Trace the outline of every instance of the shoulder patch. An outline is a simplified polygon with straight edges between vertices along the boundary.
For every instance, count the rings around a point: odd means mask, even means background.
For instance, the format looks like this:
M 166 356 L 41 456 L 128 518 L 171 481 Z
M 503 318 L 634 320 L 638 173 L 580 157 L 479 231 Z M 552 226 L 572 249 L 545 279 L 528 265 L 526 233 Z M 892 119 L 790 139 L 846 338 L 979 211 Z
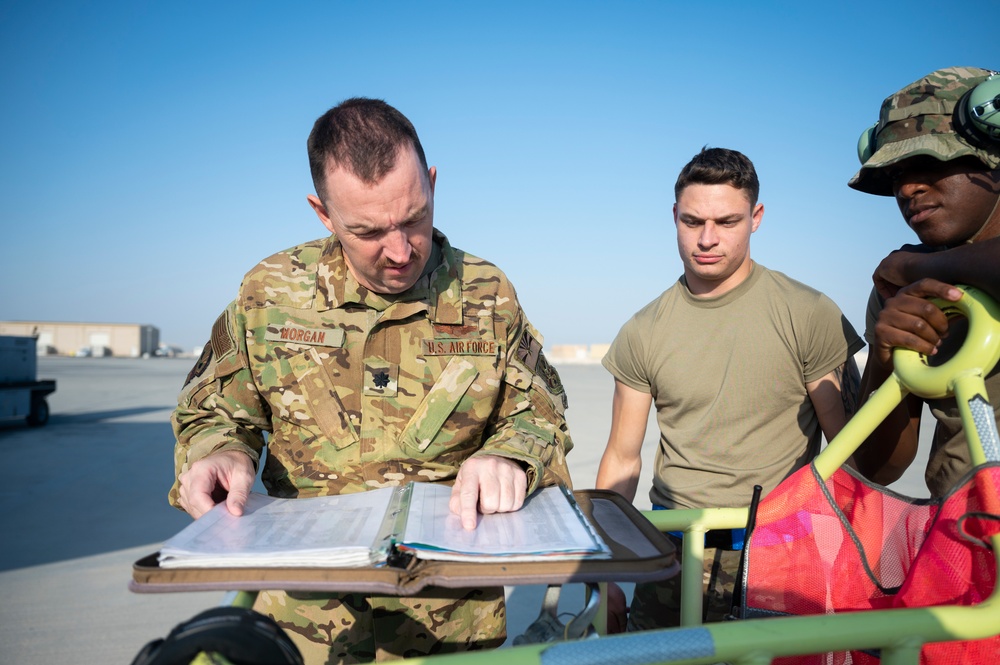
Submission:
M 541 354 L 541 345 L 526 329 L 521 335 L 516 352 L 516 357 L 525 367 L 530 372 L 535 373 L 538 360 Z
M 568 409 L 568 397 L 557 371 L 549 363 L 542 353 L 539 351 L 539 360 L 537 366 L 537 375 L 542 378 L 551 393 L 561 400 L 564 409 Z
M 516 358 L 524 367 L 534 375 L 539 377 L 552 395 L 558 396 L 561 400 L 565 409 L 569 406 L 565 390 L 557 371 L 549 364 L 542 351 L 542 346 L 529 331 L 525 330 L 521 335 L 516 352 Z
M 184 386 L 188 385 L 195 379 L 202 375 L 211 362 L 213 354 L 212 348 L 212 344 L 208 344 L 204 348 L 200 356 L 188 374 L 185 380 Z
M 224 357 L 236 349 L 236 344 L 233 335 L 227 310 L 220 315 L 213 325 L 210 342 L 209 348 L 220 358 Z

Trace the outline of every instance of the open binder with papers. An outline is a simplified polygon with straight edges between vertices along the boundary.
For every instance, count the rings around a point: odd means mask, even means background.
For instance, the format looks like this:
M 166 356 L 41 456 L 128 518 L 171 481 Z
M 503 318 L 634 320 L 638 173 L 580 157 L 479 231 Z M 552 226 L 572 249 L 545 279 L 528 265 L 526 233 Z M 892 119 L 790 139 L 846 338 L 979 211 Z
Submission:
M 673 545 L 630 504 L 615 492 L 600 490 L 571 491 L 553 486 L 534 493 L 517 512 L 479 516 L 477 529 L 467 532 L 448 508 L 451 487 L 430 483 L 411 483 L 406 486 L 345 495 L 299 499 L 280 499 L 253 494 L 242 517 L 234 517 L 220 504 L 164 543 L 160 551 L 135 562 L 130 588 L 136 592 L 275 589 L 412 594 L 429 585 L 458 588 L 479 585 L 655 580 L 672 576 L 678 571 Z
M 410 483 L 404 486 L 351 494 L 301 499 L 280 499 L 252 493 L 243 516 L 233 517 L 222 503 L 165 543 L 159 553 L 160 567 L 335 566 L 349 567 L 386 564 L 389 558 L 411 554 L 422 559 L 449 560 L 470 560 L 500 558 L 509 561 L 526 561 L 553 558 L 608 558 L 611 552 L 592 529 L 570 493 L 562 487 L 548 487 L 529 497 L 520 511 L 482 516 L 476 530 L 464 530 L 457 515 L 449 512 L 450 487 L 428 483 Z

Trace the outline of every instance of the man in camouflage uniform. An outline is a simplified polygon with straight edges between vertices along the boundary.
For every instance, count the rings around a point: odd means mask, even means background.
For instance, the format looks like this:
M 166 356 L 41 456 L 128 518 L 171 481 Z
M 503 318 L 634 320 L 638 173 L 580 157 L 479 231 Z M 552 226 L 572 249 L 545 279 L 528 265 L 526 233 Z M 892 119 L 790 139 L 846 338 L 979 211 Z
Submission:
M 316 123 L 307 143 L 316 193 L 307 200 L 332 235 L 277 253 L 247 272 L 237 298 L 215 322 L 209 343 L 188 377 L 172 420 L 176 436 L 176 481 L 170 493 L 170 503 L 197 517 L 223 499 L 232 513 L 241 514 L 268 436 L 262 479 L 270 494 L 282 497 L 305 497 L 357 492 L 415 481 L 454 483 L 450 507 L 469 529 L 476 527 L 476 514 L 518 510 L 526 496 L 545 484 L 571 483 L 564 456 L 572 446 L 564 418 L 565 396 L 558 377 L 541 352 L 541 338 L 524 316 L 512 286 L 496 266 L 454 248 L 432 225 L 436 169 L 428 167 L 414 128 L 397 110 L 379 100 L 351 99 L 325 113 Z M 270 591 L 260 593 L 255 609 L 276 618 L 311 663 L 361 662 L 500 646 L 506 636 L 503 588 L 429 589 L 417 596 L 397 598 Z
M 905 245 L 881 261 L 873 276 L 875 285 L 868 305 L 866 336 L 872 347 L 862 382 L 862 395 L 870 395 L 892 372 L 892 349 L 898 346 L 946 358 L 965 335 L 949 334 L 947 318 L 927 298 L 955 301 L 961 296 L 953 284 L 973 285 L 1000 300 L 1000 102 L 1000 74 L 977 68 L 956 67 L 938 70 L 914 82 L 884 100 L 877 125 L 863 134 L 858 150 L 863 165 L 848 185 L 862 192 L 895 198 L 906 223 L 917 235 L 920 245 Z M 854 457 L 862 473 L 884 485 L 896 481 L 915 458 L 922 408 L 925 400 L 937 421 L 924 478 L 932 495 L 943 496 L 970 468 L 969 452 L 955 399 L 924 400 L 912 394 L 883 422 Z M 985 380 L 995 414 L 1000 408 L 1000 368 L 995 368 Z

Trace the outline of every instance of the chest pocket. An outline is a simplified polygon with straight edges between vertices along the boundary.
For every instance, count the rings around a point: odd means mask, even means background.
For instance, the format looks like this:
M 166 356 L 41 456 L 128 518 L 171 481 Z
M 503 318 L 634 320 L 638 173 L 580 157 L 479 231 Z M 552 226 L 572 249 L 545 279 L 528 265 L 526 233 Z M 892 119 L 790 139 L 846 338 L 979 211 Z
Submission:
M 360 441 L 359 436 L 337 391 L 335 383 L 316 348 L 311 348 L 289 359 L 290 368 L 300 389 L 303 410 L 305 418 L 314 421 L 316 425 L 335 448 L 341 450 Z
M 431 389 L 417 408 L 400 436 L 400 442 L 405 446 L 424 452 L 436 438 L 447 420 L 480 374 L 479 370 L 474 362 L 463 356 L 453 356 Z

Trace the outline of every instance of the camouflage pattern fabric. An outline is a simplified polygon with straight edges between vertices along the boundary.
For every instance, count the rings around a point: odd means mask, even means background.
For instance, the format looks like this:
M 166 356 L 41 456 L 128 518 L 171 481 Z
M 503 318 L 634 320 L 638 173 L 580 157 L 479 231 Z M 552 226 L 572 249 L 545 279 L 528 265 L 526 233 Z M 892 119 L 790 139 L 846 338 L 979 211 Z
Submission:
M 628 618 L 628 631 L 638 631 L 681 626 L 681 576 L 677 575 L 666 580 L 648 583 L 636 583 Z M 738 574 L 741 551 L 706 547 L 704 551 L 703 568 L 703 622 L 717 622 L 725 620 L 732 612 L 733 594 Z M 676 540 L 678 560 L 680 560 L 682 551 L 680 541 Z
M 273 255 L 246 274 L 238 297 L 215 322 L 210 341 L 188 377 L 171 420 L 176 434 L 175 471 L 178 476 L 197 460 L 221 450 L 242 450 L 257 464 L 263 458 L 262 481 L 270 494 L 282 497 L 305 497 L 357 492 L 414 481 L 453 482 L 461 464 L 473 455 L 493 454 L 516 460 L 527 470 L 529 492 L 558 481 L 572 487 L 565 456 L 572 446 L 564 415 L 567 404 L 562 384 L 541 351 L 542 338 L 523 315 L 513 287 L 496 266 L 454 248 L 435 230 L 440 263 L 403 294 L 383 296 L 361 287 L 348 270 L 337 237 L 313 241 Z M 432 632 L 421 644 L 493 644 L 503 631 L 502 589 L 465 609 L 463 600 L 414 597 L 409 616 Z M 311 636 L 332 648 L 349 626 L 318 628 L 325 621 L 304 605 L 292 623 L 308 615 L 317 625 Z M 176 507 L 179 487 L 175 480 L 168 499 Z M 352 598 L 351 623 L 363 604 Z M 487 614 L 500 620 L 482 621 Z M 432 618 L 444 612 L 450 619 Z
M 927 155 L 942 161 L 948 161 L 965 156 L 977 157 L 988 169 L 1000 168 L 1000 144 L 977 140 L 974 132 L 955 126 L 961 115 L 955 108 L 966 93 L 988 78 L 994 72 L 978 68 L 956 67 L 938 70 L 914 82 L 886 98 L 882 104 L 878 123 L 875 130 L 874 152 L 848 184 L 853 188 L 866 193 L 888 196 L 892 195 L 891 183 L 885 172 L 886 167 L 913 156 Z
M 261 592 L 253 609 L 274 618 L 301 651 L 305 663 L 351 663 L 378 662 L 418 656 L 450 653 L 500 647 L 506 636 L 503 588 L 478 590 L 433 588 L 413 597 L 390 597 L 349 594 L 333 597 L 327 594 L 280 592 Z

